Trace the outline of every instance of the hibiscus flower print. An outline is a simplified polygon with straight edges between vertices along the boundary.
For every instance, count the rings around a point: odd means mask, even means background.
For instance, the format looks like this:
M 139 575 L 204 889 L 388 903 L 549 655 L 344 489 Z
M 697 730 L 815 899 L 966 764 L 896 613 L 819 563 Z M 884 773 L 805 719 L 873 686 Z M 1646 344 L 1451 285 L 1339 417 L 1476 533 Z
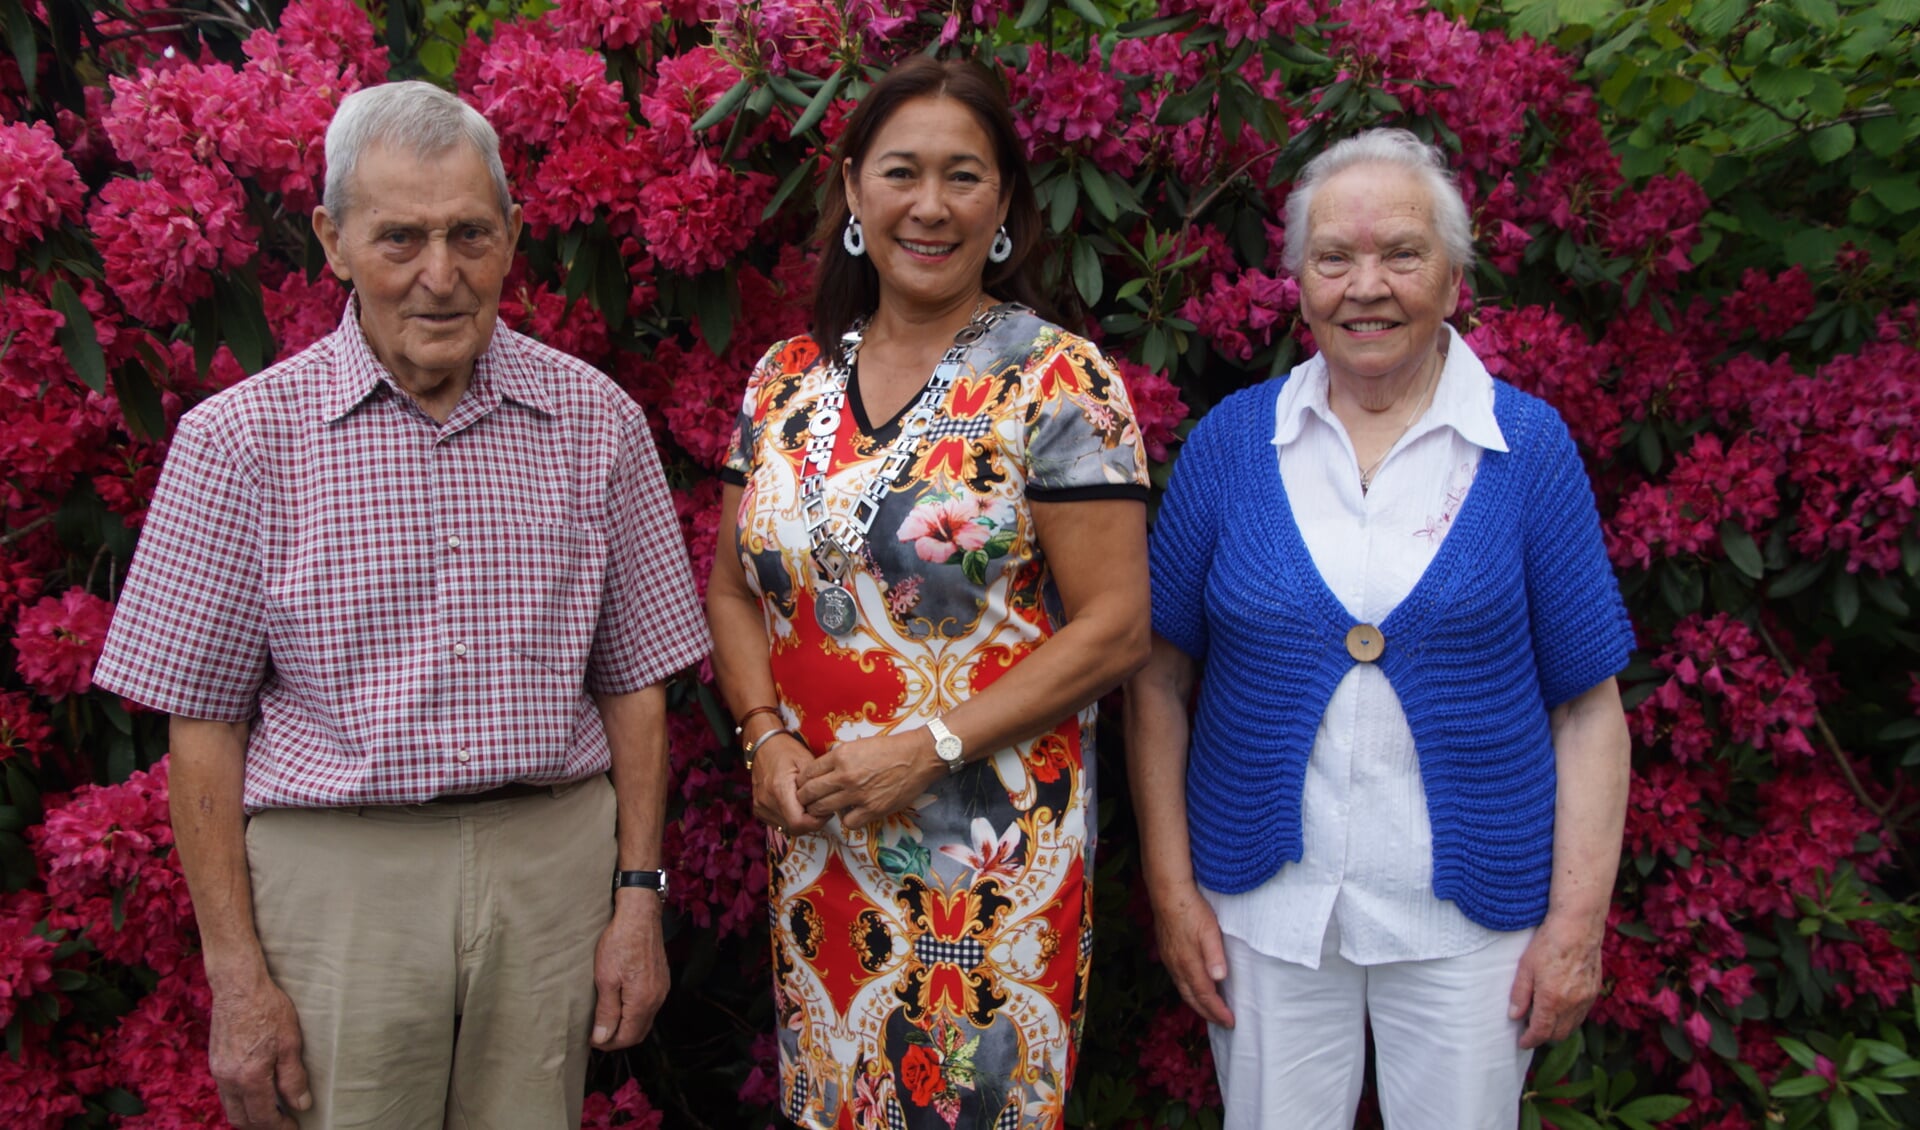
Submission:
M 975 818 L 970 826 L 973 839 L 971 848 L 951 844 L 942 846 L 939 851 L 974 871 L 976 883 L 991 877 L 1011 881 L 1018 873 L 1021 830 L 1017 824 L 1010 825 L 1004 834 L 996 835 L 990 822 L 984 818 Z
M 986 506 L 974 495 L 957 496 L 934 492 L 923 496 L 899 527 L 898 540 L 912 544 L 920 560 L 936 564 L 960 564 L 966 577 L 976 584 L 985 584 L 987 562 L 1008 555 L 1017 532 L 1013 509 L 1005 500 L 996 499 Z
M 930 563 L 948 563 L 968 552 L 983 549 L 995 531 L 984 521 L 978 498 L 929 495 L 912 510 L 899 528 L 899 540 L 913 543 L 919 558 Z

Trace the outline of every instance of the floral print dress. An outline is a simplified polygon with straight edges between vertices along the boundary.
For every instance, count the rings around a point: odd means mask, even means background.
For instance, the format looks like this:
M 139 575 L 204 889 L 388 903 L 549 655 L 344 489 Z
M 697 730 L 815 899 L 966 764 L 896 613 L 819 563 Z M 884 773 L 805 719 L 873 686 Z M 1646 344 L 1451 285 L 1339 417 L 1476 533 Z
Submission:
M 1056 1127 L 1076 1061 L 1091 943 L 1092 706 L 1036 738 L 972 762 L 895 816 L 871 826 L 789 838 L 772 832 L 770 895 L 783 1112 L 802 1126 L 942 1130 Z M 817 585 L 799 487 L 814 403 L 829 389 L 828 368 L 810 337 L 774 345 L 751 377 L 727 478 L 745 487 L 737 522 L 748 583 L 761 598 L 782 714 L 813 749 L 924 724 L 1010 673 L 1063 624 L 1059 601 L 1036 537 L 1029 501 L 1146 497 L 1146 459 L 1122 384 L 1096 348 L 1016 306 L 967 352 L 940 417 L 883 503 L 847 587 L 858 602 L 858 624 L 843 638 L 825 633 L 813 615 Z M 868 425 L 852 380 L 827 472 L 826 501 L 837 520 L 876 472 L 900 420 Z

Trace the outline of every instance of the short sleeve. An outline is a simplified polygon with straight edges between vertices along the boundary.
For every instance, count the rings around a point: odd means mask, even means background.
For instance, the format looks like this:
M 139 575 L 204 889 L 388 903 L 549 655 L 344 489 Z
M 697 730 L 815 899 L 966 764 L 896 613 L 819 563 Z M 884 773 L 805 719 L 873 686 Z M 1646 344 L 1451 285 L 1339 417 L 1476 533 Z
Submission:
M 1541 446 L 1542 473 L 1527 512 L 1525 568 L 1533 651 L 1543 696 L 1549 709 L 1569 701 L 1625 668 L 1635 644 L 1633 631 L 1607 554 L 1590 482 L 1568 429 L 1556 413 L 1542 404 L 1543 424 L 1532 431 L 1533 441 Z
M 777 369 L 787 343 L 781 342 L 771 346 L 756 365 L 749 378 L 737 420 L 729 455 L 718 475 L 723 481 L 735 485 L 744 485 L 752 473 L 755 452 L 763 419 L 759 404 L 765 385 Z
M 1215 453 L 1226 439 L 1221 433 L 1238 402 L 1231 398 L 1201 420 L 1182 446 L 1154 519 L 1149 539 L 1152 629 L 1197 662 L 1203 661 L 1209 645 L 1204 593 L 1222 521 L 1221 486 Z
M 270 668 L 260 539 L 261 507 L 254 461 L 219 423 L 209 424 L 203 414 L 189 413 L 177 428 L 93 679 L 98 686 L 154 709 L 183 717 L 228 722 L 248 721 L 257 712 L 258 694 Z
M 1028 499 L 1049 502 L 1105 498 L 1148 498 L 1147 459 L 1123 381 L 1097 348 L 1083 339 L 1064 334 L 1058 343 L 1039 358 L 1030 379 L 1032 386 L 1026 408 L 1025 437 Z
M 587 669 L 587 687 L 592 693 L 622 694 L 653 685 L 705 658 L 712 646 L 690 568 L 685 543 L 653 442 L 642 416 L 637 411 L 623 425 L 622 448 L 610 478 L 607 527 L 608 558 L 600 616 Z

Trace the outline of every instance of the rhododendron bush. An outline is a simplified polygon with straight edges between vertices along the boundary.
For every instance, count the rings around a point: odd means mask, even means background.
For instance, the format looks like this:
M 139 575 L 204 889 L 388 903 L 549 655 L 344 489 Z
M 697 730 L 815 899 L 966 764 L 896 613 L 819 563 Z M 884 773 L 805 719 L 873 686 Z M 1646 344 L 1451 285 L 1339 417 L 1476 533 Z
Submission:
M 752 361 L 806 323 L 810 228 L 829 146 L 877 68 L 909 51 L 978 55 L 1005 72 L 1051 237 L 1050 280 L 1126 375 L 1160 484 L 1188 427 L 1221 397 L 1307 355 L 1297 287 L 1280 266 L 1283 200 L 1300 165 L 1329 140 L 1375 124 L 1403 124 L 1446 147 L 1460 173 L 1484 261 L 1468 276 L 1458 326 L 1496 374 L 1555 403 L 1586 455 L 1641 647 L 1623 681 L 1635 743 L 1632 791 L 1602 999 L 1576 1037 L 1538 1058 L 1524 1113 L 1528 1126 L 1920 1126 L 1914 849 L 1920 756 L 1920 318 L 1908 182 L 1920 113 L 1909 111 L 1913 6 L 1888 3 L 1597 5 L 1517 1 L 1464 15 L 1400 0 L 521 0 L 361 4 L 351 0 L 0 0 L 0 455 L 0 1126 L 218 1125 L 205 1051 L 208 998 L 192 916 L 166 818 L 165 720 L 92 687 L 91 674 L 174 425 L 183 409 L 329 332 L 346 301 L 306 227 L 323 173 L 323 128 L 342 94 L 393 76 L 443 80 L 493 120 L 529 223 L 501 305 L 507 323 L 603 367 L 646 408 L 669 461 L 677 510 L 703 583 L 719 529 L 717 469 Z M 774 1100 L 763 841 L 730 730 L 702 671 L 674 687 L 670 929 L 676 987 L 645 1046 L 595 1063 L 591 1126 L 765 1126 Z M 1218 1125 L 1204 1028 L 1172 993 L 1151 946 L 1117 741 L 1104 742 L 1096 974 L 1070 1122 L 1084 1126 Z M 1869 152 L 1863 180 L 1835 173 L 1841 126 Z

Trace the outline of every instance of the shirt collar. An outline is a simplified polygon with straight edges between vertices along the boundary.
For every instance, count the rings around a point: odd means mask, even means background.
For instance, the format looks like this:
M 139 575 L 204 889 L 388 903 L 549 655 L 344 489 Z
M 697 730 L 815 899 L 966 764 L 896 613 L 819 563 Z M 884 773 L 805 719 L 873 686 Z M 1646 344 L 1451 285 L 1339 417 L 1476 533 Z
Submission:
M 469 415 L 461 409 L 475 408 L 473 415 L 484 415 L 503 400 L 511 400 L 549 416 L 555 414 L 551 395 L 528 362 L 529 342 L 497 321 L 489 346 L 476 362 L 473 378 L 456 414 Z M 359 321 L 357 295 L 351 295 L 343 311 L 341 323 L 333 337 L 337 348 L 334 378 L 320 405 L 322 417 L 329 424 L 347 415 L 384 385 L 396 395 L 405 395 L 389 371 L 373 353 Z
M 1494 388 L 1492 376 L 1451 325 L 1443 325 L 1448 338 L 1448 353 L 1431 405 L 1411 431 L 1417 433 L 1450 426 L 1464 439 L 1485 450 L 1503 452 L 1509 450 L 1493 410 Z M 1329 380 L 1324 359 L 1317 353 L 1293 371 L 1291 378 L 1283 384 L 1276 403 L 1274 446 L 1283 447 L 1298 439 L 1309 413 L 1338 428 L 1328 400 Z

